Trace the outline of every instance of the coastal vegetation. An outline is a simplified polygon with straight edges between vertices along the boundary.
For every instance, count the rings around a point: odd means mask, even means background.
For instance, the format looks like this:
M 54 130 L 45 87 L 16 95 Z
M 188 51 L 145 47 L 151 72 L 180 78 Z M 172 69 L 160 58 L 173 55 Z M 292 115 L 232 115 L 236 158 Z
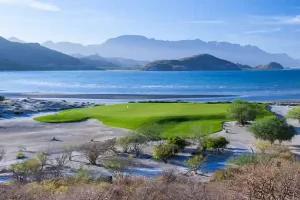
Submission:
M 258 115 L 261 110 L 258 104 L 254 103 L 252 103 L 242 100 L 236 100 L 232 102 L 232 103 L 229 107 L 228 111 L 228 115 L 229 119 L 235 120 L 241 124 L 243 126 L 249 121 L 253 121 Z
M 290 110 L 289 110 L 286 116 L 288 118 L 297 119 L 300 124 L 300 106 L 294 108 Z
M 222 122 L 228 120 L 227 112 L 231 105 L 230 103 L 219 103 L 215 104 L 201 103 L 136 103 L 132 104 L 128 103 L 122 103 L 124 104 L 107 105 L 81 109 L 74 109 L 62 111 L 57 114 L 38 117 L 34 119 L 38 121 L 54 123 L 52 122 L 72 122 L 84 120 L 92 118 L 100 120 L 106 125 L 131 129 L 132 130 L 136 130 L 154 124 L 161 128 L 159 135 L 166 138 L 174 136 L 194 137 L 193 129 L 198 126 L 208 126 L 210 130 L 205 134 L 209 134 L 218 131 L 222 129 Z M 258 117 L 259 118 L 272 115 L 266 108 L 266 104 L 255 104 L 260 111 Z
M 285 119 L 282 119 L 276 116 L 271 116 L 260 120 L 251 125 L 249 129 L 254 135 L 257 139 L 267 140 L 268 141 L 272 144 L 276 141 L 282 142 L 283 141 L 289 141 L 293 138 L 296 133 L 293 127 L 287 123 Z

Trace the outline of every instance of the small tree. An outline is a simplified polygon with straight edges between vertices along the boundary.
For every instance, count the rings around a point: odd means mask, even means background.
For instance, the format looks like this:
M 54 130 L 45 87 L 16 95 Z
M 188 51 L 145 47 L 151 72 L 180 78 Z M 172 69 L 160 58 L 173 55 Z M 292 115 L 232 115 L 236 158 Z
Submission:
M 157 159 L 161 160 L 166 163 L 167 163 L 168 159 L 176 154 L 176 152 L 178 152 L 177 146 L 172 144 L 161 143 L 154 147 L 153 153 L 152 153 L 154 158 Z
M 229 118 L 237 121 L 243 126 L 249 121 L 254 120 L 259 113 L 259 110 L 256 104 L 255 103 L 251 103 L 243 100 L 236 100 L 234 101 L 233 101 L 228 110 L 228 116 Z
M 83 154 L 90 163 L 90 164 L 95 165 L 97 164 L 97 161 L 100 156 L 100 155 L 104 154 L 109 151 L 112 150 L 114 151 L 115 150 L 114 145 L 115 147 L 115 140 L 113 139 L 111 140 L 107 140 L 103 142 L 90 142 L 82 145 L 80 148 Z
M 282 119 L 275 116 L 270 116 L 272 117 L 267 117 L 251 125 L 249 129 L 254 134 L 255 138 L 264 140 L 268 140 L 272 145 L 277 139 L 280 143 L 283 141 L 287 141 L 291 140 L 294 136 L 295 135 L 295 131 L 293 127 L 288 124 L 285 119 Z
M 203 141 L 203 145 L 204 149 L 206 149 L 210 148 L 215 150 L 219 153 L 222 153 L 224 149 L 229 143 L 225 137 L 221 136 L 209 136 L 211 137 L 206 137 Z
M 32 158 L 20 163 L 12 164 L 11 167 L 10 167 L 13 173 L 13 178 L 18 181 L 23 183 L 24 182 L 28 182 L 31 177 L 31 181 L 33 177 L 34 179 L 32 180 L 40 181 L 41 179 L 41 166 L 37 159 Z
M 288 118 L 297 119 L 300 124 L 300 106 L 294 108 L 290 110 L 289 110 L 286 116 Z
M 145 135 L 138 132 L 134 132 L 130 134 L 119 139 L 119 143 L 123 148 L 123 150 L 130 151 L 134 153 L 135 157 L 138 157 L 140 154 L 142 150 L 141 146 L 146 143 L 147 143 L 148 139 Z
M 188 172 L 195 172 L 193 173 L 198 174 L 198 169 L 203 165 L 206 160 L 206 158 L 202 155 L 196 155 L 189 158 L 189 159 L 185 161 L 185 164 L 188 166 L 189 170 Z
M 201 126 L 196 126 L 191 130 L 193 139 L 195 140 L 197 144 L 196 145 L 198 146 L 196 151 L 199 153 L 206 150 L 204 146 L 203 145 L 203 141 L 206 136 L 210 133 L 212 133 L 212 128 L 211 126 L 203 125 L 199 125 Z
M 171 137 L 167 139 L 167 144 L 171 144 L 177 146 L 177 148 L 179 151 L 183 151 L 186 146 L 188 146 L 188 142 L 184 139 L 180 137 L 176 136 L 177 137 Z
M 126 170 L 133 164 L 132 157 L 123 158 L 121 157 L 115 156 L 113 157 L 104 163 L 104 165 L 112 174 L 115 178 L 123 178 L 126 174 Z

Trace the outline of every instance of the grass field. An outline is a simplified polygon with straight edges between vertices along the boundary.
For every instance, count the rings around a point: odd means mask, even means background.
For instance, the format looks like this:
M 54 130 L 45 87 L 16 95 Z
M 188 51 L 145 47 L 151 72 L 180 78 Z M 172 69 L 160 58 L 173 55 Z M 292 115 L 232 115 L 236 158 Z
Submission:
M 91 118 L 97 119 L 110 126 L 120 127 L 135 130 L 141 127 L 155 123 L 161 126 L 163 131 L 161 136 L 168 137 L 177 135 L 184 136 L 191 136 L 191 131 L 196 127 L 205 124 L 205 126 L 209 126 L 212 132 L 215 132 L 221 129 L 221 122 L 228 120 L 225 115 L 230 104 L 226 103 L 213 104 L 191 103 L 125 103 L 123 104 L 119 104 L 109 105 L 87 108 L 62 111 L 57 114 L 38 117 L 34 119 L 36 120 L 44 122 L 70 122 L 79 121 Z M 265 108 L 265 105 L 261 104 L 261 108 L 263 111 L 262 116 L 271 115 Z

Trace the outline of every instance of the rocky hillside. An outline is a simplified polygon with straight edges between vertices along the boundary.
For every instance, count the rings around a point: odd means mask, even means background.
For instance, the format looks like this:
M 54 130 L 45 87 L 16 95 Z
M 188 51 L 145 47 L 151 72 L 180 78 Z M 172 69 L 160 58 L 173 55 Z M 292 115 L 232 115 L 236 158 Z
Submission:
M 191 71 L 210 70 L 241 70 L 238 65 L 233 63 L 226 60 L 220 59 L 211 55 L 207 54 L 201 54 L 195 56 L 183 58 L 179 60 L 161 60 L 152 62 L 146 65 L 144 68 L 145 71 Z
M 39 44 L 35 43 L 28 43 L 12 42 L 0 37 L 0 70 L 65 70 L 88 69 L 95 69 L 95 66 L 88 66 L 84 64 L 78 59 L 64 54 L 44 47 Z
M 257 69 L 269 69 L 273 70 L 284 69 L 284 67 L 280 64 L 276 62 L 271 62 L 268 64 L 264 65 L 260 65 L 254 68 Z

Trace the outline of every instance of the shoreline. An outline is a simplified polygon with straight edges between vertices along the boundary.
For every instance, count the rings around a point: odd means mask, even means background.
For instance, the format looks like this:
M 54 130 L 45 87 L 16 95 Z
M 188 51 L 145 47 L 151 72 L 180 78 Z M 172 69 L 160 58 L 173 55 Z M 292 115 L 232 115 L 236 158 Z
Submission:
M 103 99 L 104 100 L 140 100 L 138 99 L 145 100 L 166 99 L 184 99 L 205 98 L 220 98 L 233 97 L 237 97 L 237 95 L 228 95 L 206 94 L 183 94 L 185 95 L 177 94 L 122 94 L 118 93 L 114 94 L 76 94 L 72 93 L 68 94 L 64 93 L 0 93 L 0 95 L 10 98 L 32 98 L 63 99 L 90 99 L 99 100 Z

